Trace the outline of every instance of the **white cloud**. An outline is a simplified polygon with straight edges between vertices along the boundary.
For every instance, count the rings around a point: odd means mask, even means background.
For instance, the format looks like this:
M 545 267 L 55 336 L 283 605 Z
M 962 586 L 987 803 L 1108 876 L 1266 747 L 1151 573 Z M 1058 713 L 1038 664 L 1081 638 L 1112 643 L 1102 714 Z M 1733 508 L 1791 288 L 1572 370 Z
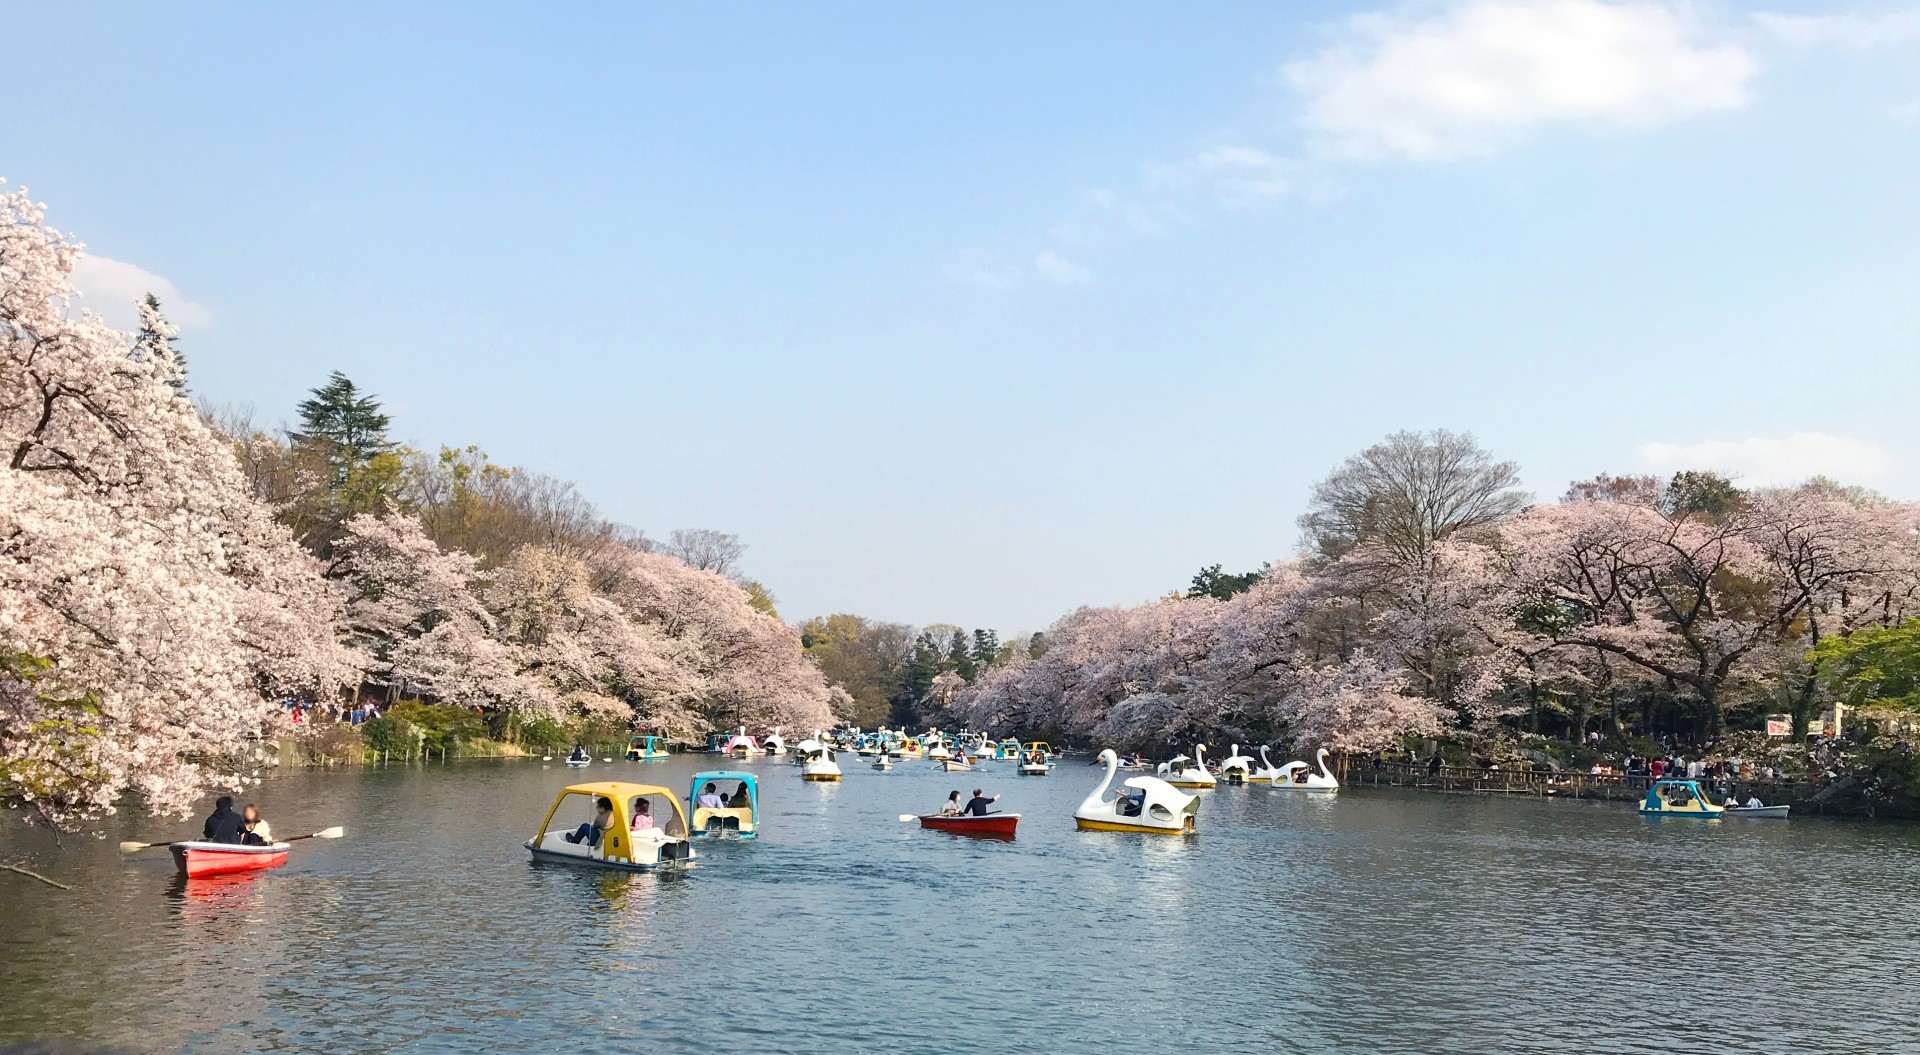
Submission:
M 1330 156 L 1439 158 L 1495 151 L 1535 127 L 1559 123 L 1589 123 L 1631 128 L 1651 127 L 1707 112 L 1742 108 L 1759 64 L 1739 43 L 1711 37 L 1685 8 L 1650 2 L 1613 4 L 1590 0 L 1469 0 L 1431 18 L 1370 14 L 1351 18 L 1335 46 L 1282 71 L 1304 98 L 1303 125 L 1317 137 L 1317 148 Z
M 1056 284 L 1080 284 L 1088 281 L 1090 274 L 1085 267 L 1050 251 L 1037 254 L 1033 262 L 1034 269 L 1041 277 Z
M 1920 40 L 1920 11 L 1909 10 L 1870 16 L 1847 14 L 1810 16 L 1761 13 L 1755 15 L 1754 20 L 1764 31 L 1782 43 L 1802 47 L 1839 47 L 1865 49 Z
M 1171 194 L 1204 196 L 1232 206 L 1257 206 L 1291 193 L 1293 185 L 1290 175 L 1297 163 L 1255 147 L 1228 145 L 1205 150 L 1178 164 L 1149 167 L 1148 183 L 1150 188 Z
M 1716 440 L 1685 444 L 1657 442 L 1640 445 L 1636 450 L 1645 468 L 1662 475 L 1688 469 L 1702 469 L 1722 472 L 1748 485 L 1792 485 L 1822 473 L 1847 483 L 1870 484 L 1880 481 L 1894 466 L 1894 459 L 1884 448 L 1868 441 L 1816 432 L 1800 432 L 1781 438 L 1753 438 L 1738 440 Z
M 71 284 L 82 294 L 78 304 L 105 318 L 109 324 L 126 331 L 139 326 L 136 304 L 150 293 L 159 298 L 163 315 L 176 326 L 186 328 L 206 326 L 213 317 L 207 308 L 186 298 L 171 281 L 132 264 L 107 257 L 87 253 L 80 256 L 70 277 Z

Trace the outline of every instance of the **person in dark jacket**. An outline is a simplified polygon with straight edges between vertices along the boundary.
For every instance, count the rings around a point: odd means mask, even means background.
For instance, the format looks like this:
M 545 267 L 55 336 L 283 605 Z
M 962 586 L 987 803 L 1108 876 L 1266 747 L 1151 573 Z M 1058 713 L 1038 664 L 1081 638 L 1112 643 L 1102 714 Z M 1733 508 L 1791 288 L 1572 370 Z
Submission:
M 964 809 L 964 813 L 974 816 L 988 816 L 988 807 L 993 803 L 997 802 L 1000 796 L 997 794 L 990 798 L 984 797 L 982 789 L 974 789 L 972 798 Z
M 217 798 L 215 810 L 207 819 L 203 827 L 203 839 L 209 842 L 238 844 L 242 842 L 245 829 L 243 818 L 233 808 L 233 798 L 227 794 Z

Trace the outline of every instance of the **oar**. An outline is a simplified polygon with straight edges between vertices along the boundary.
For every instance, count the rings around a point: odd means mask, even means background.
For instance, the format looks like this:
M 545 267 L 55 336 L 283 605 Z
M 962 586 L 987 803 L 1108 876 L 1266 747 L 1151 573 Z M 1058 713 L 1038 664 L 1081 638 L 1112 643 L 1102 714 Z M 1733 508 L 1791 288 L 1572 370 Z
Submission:
M 314 833 L 290 837 L 282 841 L 289 842 L 315 838 L 324 839 L 338 839 L 344 837 L 344 827 L 336 826 Z M 120 853 L 134 853 L 155 846 L 169 846 L 175 843 L 148 843 L 129 841 L 119 842 Z M 196 840 L 180 840 L 176 842 L 190 842 Z
M 903 814 L 898 816 L 898 821 L 903 823 L 918 820 L 918 815 Z

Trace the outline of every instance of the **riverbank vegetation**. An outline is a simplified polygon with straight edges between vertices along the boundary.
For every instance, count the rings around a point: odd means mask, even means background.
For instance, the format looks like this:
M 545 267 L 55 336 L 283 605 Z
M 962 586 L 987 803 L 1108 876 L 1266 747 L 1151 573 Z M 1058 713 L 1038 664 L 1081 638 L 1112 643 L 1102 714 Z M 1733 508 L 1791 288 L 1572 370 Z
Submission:
M 280 433 L 194 406 L 173 331 L 149 297 L 138 334 L 119 333 L 72 298 L 69 278 L 81 250 L 44 222 L 44 209 L 18 191 L 0 195 L 0 601 L 0 798 L 49 824 L 70 825 L 110 810 L 129 792 L 160 812 L 185 811 L 206 789 L 242 781 L 259 736 L 284 732 L 289 700 L 322 703 L 369 693 L 503 716 L 498 736 L 525 738 L 534 728 L 639 723 L 686 740 L 732 722 L 800 728 L 830 724 L 836 696 L 759 585 L 729 577 L 738 542 L 717 532 L 676 532 L 665 546 L 605 520 L 566 483 L 495 465 L 473 447 L 423 454 L 392 441 L 380 402 L 337 373 L 299 407 L 299 427 Z M 392 727 L 368 731 L 392 749 L 440 732 L 389 711 Z

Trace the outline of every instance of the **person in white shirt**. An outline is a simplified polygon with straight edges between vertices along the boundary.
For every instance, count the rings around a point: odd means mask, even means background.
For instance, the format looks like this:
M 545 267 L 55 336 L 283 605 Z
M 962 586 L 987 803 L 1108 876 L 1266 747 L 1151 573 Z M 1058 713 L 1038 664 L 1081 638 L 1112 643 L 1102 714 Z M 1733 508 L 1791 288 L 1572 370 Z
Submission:
M 720 796 L 714 783 L 708 782 L 695 802 L 698 807 L 711 808 L 725 808 L 725 800 Z

